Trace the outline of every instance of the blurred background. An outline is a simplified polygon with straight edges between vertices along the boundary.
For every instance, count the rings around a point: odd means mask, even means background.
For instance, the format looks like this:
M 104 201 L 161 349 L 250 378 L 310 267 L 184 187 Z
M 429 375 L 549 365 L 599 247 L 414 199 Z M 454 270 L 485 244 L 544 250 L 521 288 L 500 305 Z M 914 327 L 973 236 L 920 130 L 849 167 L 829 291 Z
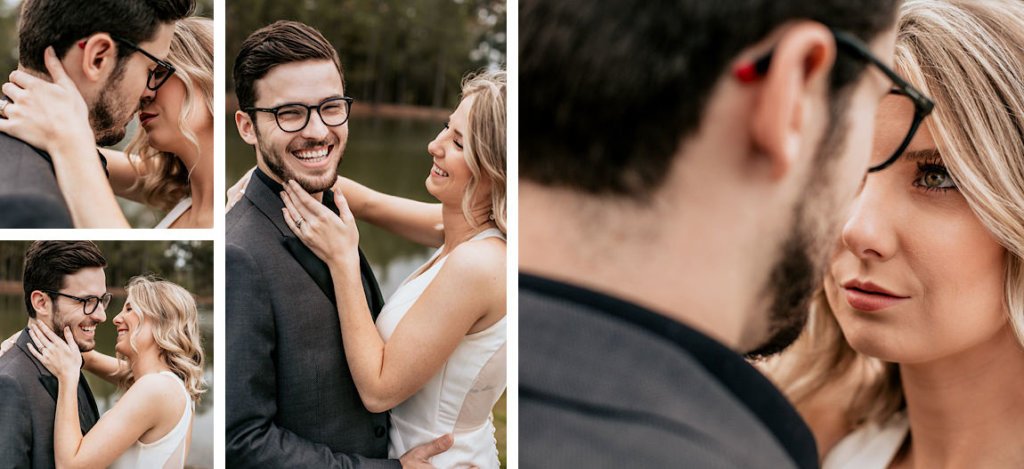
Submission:
M 109 292 L 113 294 L 113 299 L 107 310 L 107 321 L 96 328 L 97 351 L 113 356 L 116 332 L 111 319 L 122 310 L 125 299 L 124 287 L 134 275 L 153 274 L 182 286 L 196 296 L 205 358 L 205 377 L 209 389 L 198 405 L 193 428 L 191 447 L 185 466 L 193 468 L 213 468 L 213 385 L 213 365 L 215 358 L 213 354 L 213 243 L 209 241 L 97 241 L 98 245 L 108 262 L 108 267 L 104 269 Z M 25 328 L 28 318 L 23 298 L 22 278 L 24 253 L 31 241 L 0 241 L 0 341 Z M 89 373 L 85 373 L 101 413 L 110 408 L 120 395 L 115 386 Z
M 255 150 L 239 138 L 233 118 L 238 107 L 233 90 L 232 71 L 239 46 L 250 33 L 277 20 L 296 20 L 316 27 L 337 48 L 345 75 L 346 94 L 355 98 L 349 123 L 350 135 L 339 173 L 379 191 L 422 201 L 435 202 L 423 186 L 432 164 L 426 148 L 458 104 L 461 80 L 467 74 L 478 70 L 503 68 L 506 60 L 506 3 L 502 0 L 307 0 L 292 2 L 269 0 L 229 0 L 226 5 L 226 99 L 224 116 L 226 129 L 226 183 L 228 188 L 255 164 Z M 360 244 L 373 267 L 386 299 L 410 273 L 427 260 L 433 250 L 406 241 L 368 224 L 359 223 Z M 505 397 L 494 408 L 501 461 L 505 464 Z
M 18 64 L 18 33 L 17 22 L 22 0 L 0 0 L 0 78 L 0 83 L 5 82 L 9 72 L 17 68 Z M 126 199 L 118 198 L 120 204 L 130 224 L 137 228 L 152 228 L 163 218 L 166 213 Z M 213 18 L 213 0 L 196 0 L 197 6 L 196 15 Z M 129 125 L 126 137 L 119 143 L 111 148 L 122 150 L 132 138 L 138 127 L 138 120 L 133 120 Z

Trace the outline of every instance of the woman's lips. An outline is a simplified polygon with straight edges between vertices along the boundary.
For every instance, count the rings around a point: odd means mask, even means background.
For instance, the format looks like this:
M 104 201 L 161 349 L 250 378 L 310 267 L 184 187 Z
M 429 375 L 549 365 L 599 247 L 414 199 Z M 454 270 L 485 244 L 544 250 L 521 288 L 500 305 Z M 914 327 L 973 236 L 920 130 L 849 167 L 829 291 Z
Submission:
M 843 288 L 847 303 L 853 308 L 860 311 L 870 312 L 877 311 L 891 307 L 909 298 L 909 297 L 898 295 L 890 292 L 869 282 L 850 281 L 843 284 Z
M 146 113 L 144 112 L 139 114 L 139 118 L 140 124 L 144 127 L 157 116 L 157 114 L 151 113 Z

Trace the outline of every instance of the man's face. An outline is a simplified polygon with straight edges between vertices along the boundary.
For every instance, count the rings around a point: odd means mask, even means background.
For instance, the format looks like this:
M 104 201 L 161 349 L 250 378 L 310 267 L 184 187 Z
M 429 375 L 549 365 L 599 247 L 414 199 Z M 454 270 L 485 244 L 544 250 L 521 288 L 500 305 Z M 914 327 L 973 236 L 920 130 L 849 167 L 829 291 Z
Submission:
M 113 145 L 124 138 L 127 126 L 143 102 L 152 99 L 155 93 L 147 88 L 149 73 L 156 67 L 156 63 L 142 53 L 136 52 L 128 56 L 123 63 L 114 70 L 103 87 L 90 111 L 90 120 L 99 145 L 104 146 Z M 159 59 L 165 60 L 169 52 L 174 28 L 172 24 L 161 24 L 151 40 L 137 45 Z M 118 43 L 118 47 L 127 47 Z
M 280 181 L 295 180 L 303 189 L 312 194 L 321 192 L 331 187 L 336 180 L 338 166 L 341 161 L 348 137 L 348 123 L 333 127 L 325 125 L 317 112 L 312 110 L 305 128 L 296 132 L 285 132 L 278 125 L 274 115 L 266 112 L 255 112 L 253 124 L 257 149 L 257 157 L 261 168 Z M 317 60 L 283 64 L 275 67 L 255 83 L 256 97 L 255 108 L 273 108 L 286 104 L 317 105 L 327 99 L 344 96 L 344 91 L 341 76 L 331 60 Z M 251 145 L 253 137 L 245 139 Z
M 82 303 L 74 299 L 63 296 L 57 295 L 51 306 L 52 316 L 52 327 L 59 337 L 63 337 L 63 327 L 69 327 L 79 348 L 83 352 L 95 349 L 95 327 L 106 320 L 105 309 L 101 303 L 92 314 L 86 315 Z M 64 277 L 64 286 L 57 291 L 61 293 L 81 298 L 86 298 L 91 296 L 100 297 L 107 292 L 104 270 L 99 267 L 83 268 L 75 273 Z
M 791 228 L 779 251 L 780 255 L 773 267 L 765 288 L 772 299 L 769 314 L 768 339 L 747 354 L 755 357 L 772 355 L 783 350 L 798 337 L 806 322 L 810 298 L 818 289 L 840 228 L 856 193 L 864 180 L 870 162 L 877 107 L 893 84 L 875 67 L 868 65 L 858 82 L 853 84 L 847 103 L 832 119 L 815 155 L 810 159 L 811 169 L 803 194 L 794 207 Z M 877 36 L 871 44 L 872 53 L 883 62 L 892 66 L 896 31 L 894 26 Z

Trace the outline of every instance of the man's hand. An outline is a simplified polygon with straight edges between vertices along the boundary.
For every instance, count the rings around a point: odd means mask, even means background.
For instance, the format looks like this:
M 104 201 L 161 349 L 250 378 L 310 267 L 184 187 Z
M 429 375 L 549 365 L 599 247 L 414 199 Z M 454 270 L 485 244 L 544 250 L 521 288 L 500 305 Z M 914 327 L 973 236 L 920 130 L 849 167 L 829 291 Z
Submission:
M 399 459 L 403 469 L 433 469 L 434 467 L 429 461 L 430 458 L 443 452 L 448 450 L 452 446 L 454 441 L 452 435 L 446 434 L 434 440 L 411 449 Z

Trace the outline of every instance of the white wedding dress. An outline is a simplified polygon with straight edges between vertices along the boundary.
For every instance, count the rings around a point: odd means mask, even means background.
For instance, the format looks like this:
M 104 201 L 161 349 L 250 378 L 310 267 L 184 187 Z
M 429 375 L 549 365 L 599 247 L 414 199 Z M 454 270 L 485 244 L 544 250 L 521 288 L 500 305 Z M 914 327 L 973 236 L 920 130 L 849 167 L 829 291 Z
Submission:
M 168 228 L 186 211 L 191 207 L 192 203 L 191 197 L 186 197 L 179 202 L 154 228 L 157 229 L 164 229 Z
M 905 414 L 901 412 L 896 414 L 883 424 L 871 423 L 862 426 L 842 439 L 826 456 L 822 465 L 822 469 L 885 469 L 889 467 L 909 433 L 909 424 Z
M 169 378 L 167 385 L 175 386 L 169 380 L 174 381 L 184 394 L 186 399 L 182 416 L 174 428 L 164 436 L 155 442 L 146 444 L 139 441 L 134 442 L 110 467 L 114 469 L 182 469 L 185 464 L 188 431 L 192 420 L 193 404 L 182 380 L 172 372 L 165 371 L 158 374 Z
M 499 463 L 491 410 L 506 388 L 506 318 L 502 319 L 486 329 L 465 336 L 439 371 L 419 391 L 390 412 L 389 456 L 397 459 L 410 449 L 448 433 L 454 435 L 454 444 L 451 449 L 431 459 L 431 463 L 439 469 L 474 466 L 484 469 L 499 468 Z M 387 341 L 407 312 L 433 280 L 444 264 L 447 257 L 442 257 L 422 273 L 418 271 L 406 279 L 386 303 L 375 324 L 383 339 Z M 471 241 L 492 237 L 505 238 L 498 229 L 488 229 L 473 237 Z M 438 249 L 425 266 L 439 256 L 442 249 Z

